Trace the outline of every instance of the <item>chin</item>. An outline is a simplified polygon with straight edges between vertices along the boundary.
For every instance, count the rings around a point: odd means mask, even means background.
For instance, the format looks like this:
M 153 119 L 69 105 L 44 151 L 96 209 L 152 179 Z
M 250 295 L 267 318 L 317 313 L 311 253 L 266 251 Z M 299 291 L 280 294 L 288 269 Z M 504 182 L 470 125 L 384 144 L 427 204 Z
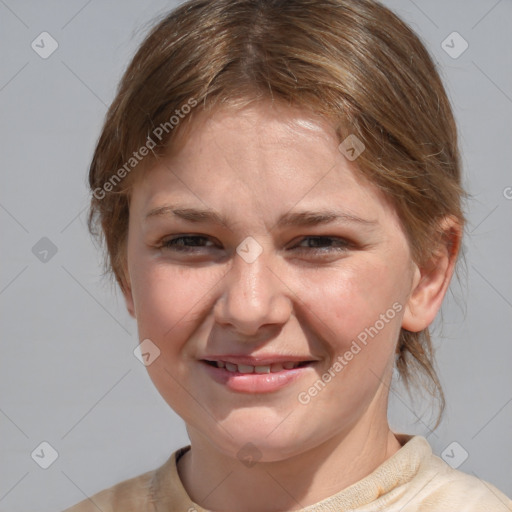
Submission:
M 244 414 L 240 411 L 236 411 L 236 415 L 219 422 L 214 431 L 210 430 L 206 432 L 202 429 L 202 436 L 206 437 L 212 445 L 226 456 L 238 459 L 242 462 L 246 460 L 264 462 L 275 462 L 288 459 L 299 454 L 321 443 L 325 439 L 330 436 L 326 433 L 315 432 L 314 426 L 304 421 L 299 422 L 286 420 L 286 415 L 282 415 L 278 422 L 274 416 L 272 421 L 268 421 L 268 416 L 260 415 L 251 412 Z M 190 436 L 193 444 L 194 436 Z

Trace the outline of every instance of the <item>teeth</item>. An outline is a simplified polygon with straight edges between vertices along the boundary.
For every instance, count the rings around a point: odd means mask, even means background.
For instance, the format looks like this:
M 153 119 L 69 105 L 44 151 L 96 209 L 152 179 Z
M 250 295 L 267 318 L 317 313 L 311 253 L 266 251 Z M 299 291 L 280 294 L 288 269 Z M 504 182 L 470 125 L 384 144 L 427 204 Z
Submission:
M 270 373 L 270 366 L 268 365 L 264 365 L 266 366 L 255 366 L 255 373 L 262 374 L 266 373 Z
M 219 361 L 215 361 L 217 368 L 225 368 L 228 372 L 247 374 L 253 373 L 260 374 L 273 373 L 282 371 L 284 369 L 293 369 L 298 367 L 300 363 L 298 362 L 294 362 L 274 363 L 270 365 L 265 365 L 255 366 L 240 364 L 234 364 L 229 362 Z
M 238 367 L 238 371 L 241 373 L 245 373 L 245 374 L 249 373 L 253 373 L 255 369 L 255 367 L 248 365 L 243 365 L 239 364 Z
M 236 372 L 238 368 L 236 364 L 231 364 L 233 363 L 226 362 L 225 365 L 226 369 L 231 372 Z

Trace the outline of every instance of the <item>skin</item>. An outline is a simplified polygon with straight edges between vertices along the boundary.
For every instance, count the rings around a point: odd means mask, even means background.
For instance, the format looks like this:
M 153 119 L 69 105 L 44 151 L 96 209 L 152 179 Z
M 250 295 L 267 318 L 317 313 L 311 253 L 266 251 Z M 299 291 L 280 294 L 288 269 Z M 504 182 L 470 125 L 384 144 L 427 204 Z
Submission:
M 148 368 L 149 375 L 164 399 L 185 420 L 192 447 L 178 462 L 179 477 L 194 502 L 208 509 L 258 511 L 295 510 L 316 503 L 361 479 L 399 450 L 400 445 L 387 422 L 388 391 L 400 327 L 419 332 L 431 323 L 439 309 L 453 271 L 460 233 L 453 221 L 445 221 L 448 244 L 440 248 L 423 269 L 412 261 L 408 242 L 393 207 L 377 188 L 357 174 L 357 161 L 351 162 L 340 153 L 335 132 L 325 120 L 301 109 L 262 102 L 237 110 L 226 108 L 198 117 L 177 151 L 164 158 L 136 180 L 131 198 L 124 291 L 128 310 L 137 320 L 140 340 L 151 339 L 162 353 Z M 273 393 L 240 393 L 214 381 L 199 360 L 210 354 L 264 354 L 300 355 L 316 361 L 298 379 Z M 397 302 L 402 308 L 306 406 L 298 401 L 298 394 L 308 390 L 350 347 L 353 340 Z M 288 212 L 316 211 L 328 208 L 369 222 L 340 220 L 315 226 L 277 226 L 278 217 Z M 169 204 L 214 211 L 226 217 L 226 224 L 185 221 L 169 213 L 147 217 L 149 211 Z M 250 264 L 238 255 L 235 248 L 249 235 L 261 245 L 262 253 Z M 249 442 L 261 460 L 248 468 L 236 454 Z M 184 252 L 163 243 L 181 234 L 202 237 L 182 240 L 190 252 Z

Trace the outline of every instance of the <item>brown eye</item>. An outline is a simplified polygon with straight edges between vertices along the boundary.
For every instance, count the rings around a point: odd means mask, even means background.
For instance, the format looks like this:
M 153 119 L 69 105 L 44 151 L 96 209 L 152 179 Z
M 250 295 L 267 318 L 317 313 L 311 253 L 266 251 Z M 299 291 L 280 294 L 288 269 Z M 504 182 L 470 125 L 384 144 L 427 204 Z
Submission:
M 191 235 L 182 235 L 163 241 L 162 246 L 164 248 L 184 252 L 195 252 L 203 248 L 207 248 L 216 247 L 213 243 L 209 238 L 205 236 Z
M 346 240 L 341 238 L 336 237 L 320 236 L 311 236 L 303 238 L 299 244 L 297 245 L 301 250 L 306 249 L 318 250 L 322 252 L 328 251 L 330 250 L 341 251 L 345 250 L 350 247 L 350 243 Z M 305 246 L 301 244 L 308 242 Z

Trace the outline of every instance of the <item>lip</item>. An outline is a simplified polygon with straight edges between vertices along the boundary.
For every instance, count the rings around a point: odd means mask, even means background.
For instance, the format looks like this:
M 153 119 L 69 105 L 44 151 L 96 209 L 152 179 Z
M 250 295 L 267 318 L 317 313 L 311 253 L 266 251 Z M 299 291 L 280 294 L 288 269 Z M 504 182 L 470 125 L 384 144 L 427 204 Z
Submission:
M 216 382 L 224 386 L 231 391 L 252 394 L 258 394 L 275 392 L 294 382 L 310 372 L 313 371 L 312 366 L 316 361 L 307 357 L 277 356 L 238 356 L 221 355 L 217 356 L 209 356 L 199 361 L 206 373 Z M 293 362 L 310 362 L 307 365 L 291 369 L 283 369 L 277 372 L 265 373 L 250 373 L 230 372 L 225 368 L 221 368 L 211 365 L 206 361 L 219 361 L 230 362 L 234 364 L 257 366 L 263 366 L 270 365 L 274 363 Z
M 238 364 L 256 366 L 270 365 L 274 363 L 294 362 L 298 363 L 303 362 L 314 362 L 316 359 L 310 356 L 273 355 L 269 354 L 265 354 L 254 356 L 227 354 L 220 354 L 218 355 L 211 355 L 200 358 L 203 361 L 220 361 L 229 362 L 234 364 Z

